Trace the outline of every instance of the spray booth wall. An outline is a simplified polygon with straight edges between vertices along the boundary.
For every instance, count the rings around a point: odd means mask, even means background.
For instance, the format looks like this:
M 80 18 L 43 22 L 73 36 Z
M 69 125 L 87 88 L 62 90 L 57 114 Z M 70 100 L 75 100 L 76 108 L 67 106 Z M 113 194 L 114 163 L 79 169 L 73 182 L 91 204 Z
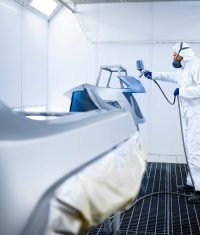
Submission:
M 84 82 L 89 82 L 94 84 L 97 76 L 98 70 L 101 65 L 114 64 L 120 64 L 127 68 L 130 75 L 137 77 L 138 73 L 136 70 L 135 61 L 143 58 L 146 68 L 155 71 L 172 71 L 172 47 L 174 43 L 182 40 L 191 43 L 196 52 L 200 57 L 200 48 L 198 32 L 200 31 L 200 3 L 191 1 L 187 2 L 140 3 L 97 4 L 91 5 L 81 5 L 77 6 L 77 14 L 75 15 L 63 9 L 50 23 L 49 27 L 49 108 L 53 109 L 57 108 L 62 109 L 66 107 L 66 102 L 62 95 L 66 90 Z M 146 95 L 137 95 L 136 97 L 146 118 L 147 122 L 140 128 L 149 154 L 183 155 L 183 153 L 181 141 L 177 105 L 173 107 L 167 104 L 160 93 L 156 86 L 149 81 L 141 79 L 147 91 Z M 168 96 L 172 99 L 174 90 L 177 85 L 166 83 L 161 83 Z
M 45 106 L 47 101 L 47 50 L 48 22 L 30 11 L 22 7 L 11 0 L 0 0 L 0 75 L 0 99 L 12 107 L 33 106 Z
M 1 34 L 0 41 L 0 98 L 12 107 L 31 106 L 47 106 L 47 84 L 48 86 L 48 102 L 49 110 L 66 110 L 67 103 L 63 93 L 70 88 L 85 82 L 94 84 L 97 77 L 99 66 L 109 64 L 120 64 L 128 69 L 129 74 L 137 77 L 138 73 L 134 62 L 138 59 L 143 59 L 146 67 L 154 71 L 172 71 L 171 63 L 172 59 L 171 53 L 173 44 L 178 41 L 186 41 L 192 44 L 198 56 L 200 53 L 200 47 L 198 35 L 200 28 L 200 3 L 195 1 L 182 2 L 144 3 L 128 3 L 108 4 L 78 5 L 76 16 L 64 8 L 49 23 L 45 20 L 15 3 L 11 0 L 0 0 L 0 30 Z M 172 107 L 167 104 L 156 87 L 150 81 L 142 80 L 148 94 L 136 96 L 147 121 L 141 128 L 142 134 L 149 154 L 179 155 L 183 154 L 178 119 L 177 106 Z M 162 85 L 167 94 L 172 97 L 173 91 L 176 85 L 164 83 Z

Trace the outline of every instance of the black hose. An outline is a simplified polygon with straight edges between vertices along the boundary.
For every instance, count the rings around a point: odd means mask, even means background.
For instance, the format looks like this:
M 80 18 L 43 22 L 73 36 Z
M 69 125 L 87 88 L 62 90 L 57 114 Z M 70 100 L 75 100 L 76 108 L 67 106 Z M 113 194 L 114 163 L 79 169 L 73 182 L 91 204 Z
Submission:
M 150 193 L 141 197 L 132 203 L 131 207 L 126 211 L 126 212 L 130 210 L 138 203 L 142 200 L 148 197 L 161 194 L 168 194 L 181 196 L 188 197 L 191 195 L 185 195 L 187 194 L 172 192 L 166 191 L 162 191 L 160 192 L 156 192 Z
M 157 81 L 153 80 L 154 82 L 158 87 L 167 101 L 169 104 L 174 105 L 176 101 L 176 96 L 174 96 L 174 98 L 173 102 L 170 101 L 162 89 Z
M 142 200 L 143 200 L 151 196 L 153 196 L 163 194 L 168 194 L 180 196 L 189 197 L 192 195 L 189 195 L 181 193 L 173 192 L 166 191 L 162 191 L 160 192 L 153 192 L 145 195 L 141 197 L 132 203 L 129 209 L 126 210 L 126 212 L 130 211 L 134 206 Z M 111 218 L 115 217 L 114 216 L 114 215 L 110 217 Z M 123 213 L 122 211 L 121 215 Z

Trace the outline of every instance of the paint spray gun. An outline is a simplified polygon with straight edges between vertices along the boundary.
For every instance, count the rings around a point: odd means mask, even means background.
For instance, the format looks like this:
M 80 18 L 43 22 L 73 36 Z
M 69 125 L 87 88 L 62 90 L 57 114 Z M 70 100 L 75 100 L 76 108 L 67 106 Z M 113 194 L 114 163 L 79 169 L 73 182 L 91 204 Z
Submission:
M 140 72 L 139 78 L 141 78 L 144 74 L 145 71 L 148 71 L 144 69 L 144 67 L 143 60 L 137 60 L 136 63 L 137 70 Z
M 148 70 L 145 69 L 144 66 L 143 60 L 137 60 L 136 63 L 137 70 L 140 72 L 139 78 L 141 78 L 144 74 L 144 73 L 148 71 Z M 169 104 L 174 105 L 176 100 L 176 96 L 174 96 L 174 98 L 173 102 L 170 101 L 160 86 L 157 81 L 156 81 L 152 79 L 152 80 L 158 87 Z
M 152 79 L 150 74 L 152 73 L 150 71 L 145 69 L 144 67 L 143 60 L 137 60 L 136 63 L 137 70 L 140 72 L 139 78 L 141 78 L 145 73 L 145 72 L 149 73 L 149 76 L 147 76 L 148 79 Z

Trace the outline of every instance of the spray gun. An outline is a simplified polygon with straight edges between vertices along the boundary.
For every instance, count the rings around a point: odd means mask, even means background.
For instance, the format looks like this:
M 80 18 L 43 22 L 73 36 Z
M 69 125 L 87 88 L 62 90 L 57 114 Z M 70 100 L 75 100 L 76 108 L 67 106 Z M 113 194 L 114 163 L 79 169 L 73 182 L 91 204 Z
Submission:
M 140 72 L 139 78 L 141 78 L 144 74 L 144 73 L 146 70 L 144 68 L 143 60 L 137 60 L 136 63 L 137 70 Z
M 137 70 L 140 72 L 139 78 L 141 78 L 147 70 L 144 68 L 143 60 L 137 60 L 136 63 Z M 153 81 L 158 87 L 169 104 L 174 105 L 176 100 L 176 96 L 174 96 L 174 98 L 173 102 L 170 101 L 160 86 L 157 81 L 153 80 Z
M 193 180 L 189 164 L 188 160 L 188 156 L 186 147 L 183 133 L 183 127 L 181 115 L 180 101 L 178 96 L 178 101 L 179 115 L 181 131 L 183 146 L 186 160 L 188 168 L 188 170 L 192 183 L 192 184 L 195 189 L 194 184 L 194 180 Z M 137 70 L 140 72 L 139 78 L 141 78 L 143 76 L 145 71 L 149 71 L 147 70 L 145 70 L 143 62 L 143 60 L 137 60 L 136 63 Z M 169 104 L 174 105 L 176 101 L 176 96 L 174 96 L 174 98 L 173 102 L 170 101 L 158 83 L 158 82 L 152 79 L 155 84 L 156 82 L 156 84 Z

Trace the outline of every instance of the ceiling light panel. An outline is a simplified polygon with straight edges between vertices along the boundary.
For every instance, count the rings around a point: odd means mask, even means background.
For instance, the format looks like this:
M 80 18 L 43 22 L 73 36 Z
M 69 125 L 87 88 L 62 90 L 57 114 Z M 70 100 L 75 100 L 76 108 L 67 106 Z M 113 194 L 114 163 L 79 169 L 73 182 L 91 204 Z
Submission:
M 54 0 L 33 0 L 30 4 L 30 6 L 34 8 L 40 12 L 48 17 L 53 13 L 58 6 L 58 3 Z

